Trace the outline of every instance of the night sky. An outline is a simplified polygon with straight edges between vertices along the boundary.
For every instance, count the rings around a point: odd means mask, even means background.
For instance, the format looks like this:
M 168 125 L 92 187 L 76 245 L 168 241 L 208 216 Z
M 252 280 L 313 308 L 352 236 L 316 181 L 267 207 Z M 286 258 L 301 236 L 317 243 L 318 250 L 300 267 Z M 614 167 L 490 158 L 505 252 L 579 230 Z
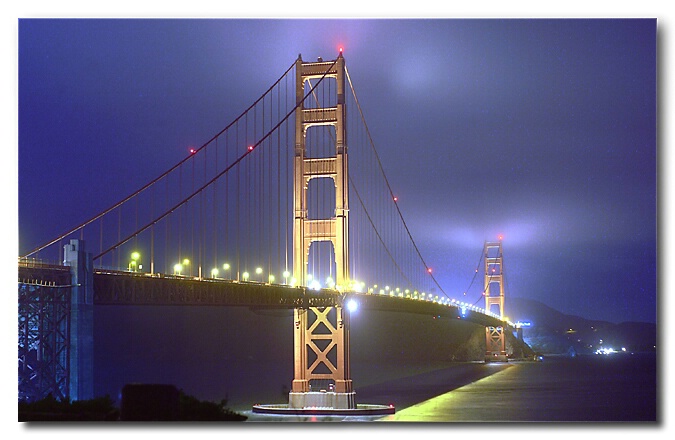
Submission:
M 18 23 L 18 163 L 19 253 L 31 250 L 114 203 L 183 158 L 186 146 L 203 144 L 260 96 L 301 53 L 304 60 L 334 59 L 340 46 L 382 164 L 420 251 L 447 293 L 461 292 L 468 286 L 485 242 L 503 234 L 507 295 L 538 300 L 562 312 L 596 320 L 657 322 L 657 20 L 651 19 L 568 19 L 286 20 L 92 20 L 27 19 Z

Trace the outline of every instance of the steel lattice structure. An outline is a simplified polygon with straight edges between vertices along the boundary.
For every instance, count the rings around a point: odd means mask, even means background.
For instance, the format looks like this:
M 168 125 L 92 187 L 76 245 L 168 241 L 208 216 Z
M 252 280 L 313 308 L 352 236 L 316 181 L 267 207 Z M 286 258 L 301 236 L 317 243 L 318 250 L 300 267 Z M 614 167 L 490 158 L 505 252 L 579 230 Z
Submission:
M 61 400 L 69 398 L 70 364 L 70 339 L 71 277 L 70 272 L 62 267 L 58 268 L 32 267 L 25 265 L 19 269 L 18 298 L 18 388 L 19 400 L 32 401 L 41 399 L 50 395 Z

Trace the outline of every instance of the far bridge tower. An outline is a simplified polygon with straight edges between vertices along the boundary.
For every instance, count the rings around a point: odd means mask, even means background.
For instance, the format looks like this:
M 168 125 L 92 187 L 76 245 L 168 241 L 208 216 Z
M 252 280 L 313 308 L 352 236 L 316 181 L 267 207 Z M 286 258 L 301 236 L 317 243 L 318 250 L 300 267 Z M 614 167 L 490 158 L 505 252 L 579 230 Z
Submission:
M 486 311 L 493 312 L 492 307 L 496 306 L 498 309 L 497 313 L 502 321 L 504 318 L 504 271 L 502 247 L 501 241 L 496 242 L 485 242 L 484 247 L 484 283 L 485 307 Z M 508 362 L 506 350 L 504 326 L 486 326 L 486 345 L 485 362 Z

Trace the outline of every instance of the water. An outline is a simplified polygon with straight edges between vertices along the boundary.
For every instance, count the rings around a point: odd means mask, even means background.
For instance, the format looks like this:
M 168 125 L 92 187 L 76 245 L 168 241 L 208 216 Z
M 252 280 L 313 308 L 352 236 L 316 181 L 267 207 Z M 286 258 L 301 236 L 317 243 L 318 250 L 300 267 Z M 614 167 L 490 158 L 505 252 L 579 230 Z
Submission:
M 657 366 L 656 355 L 652 354 L 619 354 L 607 356 L 594 355 L 573 357 L 549 357 L 542 363 L 524 362 L 511 362 L 507 364 L 457 364 L 443 369 L 363 387 L 361 394 L 357 389 L 357 396 L 392 399 L 398 402 L 396 414 L 382 417 L 298 417 L 260 416 L 244 411 L 251 421 L 286 422 L 364 422 L 425 422 L 442 423 L 453 422 L 472 423 L 497 422 L 654 422 L 658 420 Z M 372 402 L 366 403 L 385 403 L 389 400 Z
M 591 355 L 572 358 L 562 357 L 550 357 L 541 363 L 510 363 L 509 367 L 495 374 L 434 398 L 400 410 L 397 414 L 381 419 L 389 421 L 446 422 L 656 422 L 658 418 L 657 362 L 655 354 L 619 354 L 609 356 Z
M 454 363 L 444 360 L 444 348 L 434 335 L 453 330 L 439 327 L 444 323 L 416 318 L 414 329 L 396 330 L 408 324 L 400 315 L 388 320 L 369 315 L 366 322 L 353 321 L 351 369 L 357 403 L 395 405 L 397 414 L 377 420 L 447 422 L 519 421 L 530 422 L 654 422 L 658 418 L 657 362 L 655 354 L 624 354 L 579 356 L 575 358 L 547 357 L 544 362 L 496 364 L 472 363 Z M 225 397 L 229 408 L 250 416 L 251 405 L 287 403 L 293 376 L 293 335 L 292 316 L 271 316 L 251 312 L 244 308 L 121 307 L 111 306 L 96 309 L 94 389 L 97 396 L 109 395 L 117 400 L 123 385 L 130 383 L 169 383 L 200 399 L 218 402 Z M 428 353 L 437 354 L 437 359 L 421 357 Z

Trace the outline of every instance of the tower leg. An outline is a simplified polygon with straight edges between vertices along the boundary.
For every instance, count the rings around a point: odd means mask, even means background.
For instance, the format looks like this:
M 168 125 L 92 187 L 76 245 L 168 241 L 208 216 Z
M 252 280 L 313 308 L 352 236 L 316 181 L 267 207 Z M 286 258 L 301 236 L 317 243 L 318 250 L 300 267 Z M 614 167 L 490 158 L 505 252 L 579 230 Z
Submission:
M 355 394 L 349 372 L 349 313 L 340 306 L 323 308 L 295 309 L 295 339 L 295 376 L 289 396 L 289 408 L 301 409 L 309 408 L 356 409 Z
M 506 351 L 505 336 L 504 327 L 486 327 L 486 345 L 485 362 L 508 362 L 508 359 Z

